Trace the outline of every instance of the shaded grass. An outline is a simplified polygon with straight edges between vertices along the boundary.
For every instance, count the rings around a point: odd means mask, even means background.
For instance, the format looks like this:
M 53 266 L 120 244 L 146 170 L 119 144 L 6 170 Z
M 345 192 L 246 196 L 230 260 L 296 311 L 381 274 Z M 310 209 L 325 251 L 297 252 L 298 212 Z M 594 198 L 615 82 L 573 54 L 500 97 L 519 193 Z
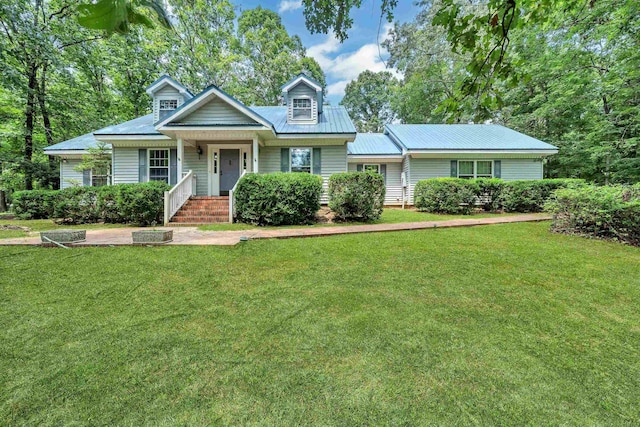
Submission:
M 212 424 L 231 425 L 470 425 L 632 425 L 640 423 L 640 249 L 616 244 L 548 233 L 548 223 L 523 223 L 482 227 L 336 236 L 326 238 L 252 241 L 233 248 L 193 247 L 48 249 L 11 247 L 0 250 L 0 424 L 56 425 L 61 424 L 138 425 Z
M 231 224 L 209 224 L 198 227 L 200 230 L 211 231 L 246 230 L 260 228 L 299 228 L 314 227 L 343 226 L 369 224 L 398 223 L 411 222 L 432 221 L 436 221 L 465 218 L 483 218 L 510 215 L 508 214 L 480 213 L 472 215 L 451 215 L 435 214 L 417 211 L 412 209 L 385 208 L 379 220 L 367 223 L 356 222 L 319 223 L 303 226 L 298 225 L 294 226 L 264 227 L 259 227 L 248 224 L 235 223 Z
M 14 238 L 27 237 L 34 234 L 36 232 L 58 229 L 93 229 L 116 228 L 129 226 L 126 224 L 91 224 L 69 225 L 58 225 L 52 220 L 47 219 L 39 220 L 24 220 L 14 219 L 8 220 L 4 219 L 0 219 L 0 226 L 7 225 L 12 225 L 30 228 L 31 232 L 16 230 L 0 230 L 0 239 L 5 238 Z

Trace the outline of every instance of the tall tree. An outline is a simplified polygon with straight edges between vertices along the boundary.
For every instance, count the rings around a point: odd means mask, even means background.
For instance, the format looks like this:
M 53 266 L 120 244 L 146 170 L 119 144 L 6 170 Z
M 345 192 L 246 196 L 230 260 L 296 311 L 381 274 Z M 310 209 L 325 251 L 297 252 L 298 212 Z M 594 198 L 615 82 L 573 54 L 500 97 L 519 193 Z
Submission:
M 386 124 L 391 123 L 394 119 L 394 113 L 391 107 L 391 100 L 398 84 L 397 79 L 389 72 L 381 72 L 375 73 L 367 70 L 363 72 L 353 81 L 347 84 L 345 91 L 345 95 L 340 103 L 346 108 L 355 125 L 358 132 L 381 132 Z

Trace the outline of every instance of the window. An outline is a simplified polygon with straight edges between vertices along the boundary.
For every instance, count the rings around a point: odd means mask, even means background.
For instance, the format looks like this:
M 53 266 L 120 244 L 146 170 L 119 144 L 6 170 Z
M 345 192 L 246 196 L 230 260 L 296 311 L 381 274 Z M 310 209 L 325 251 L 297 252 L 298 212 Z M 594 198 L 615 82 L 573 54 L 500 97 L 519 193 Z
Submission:
M 363 171 L 365 172 L 369 172 L 380 173 L 380 165 L 378 164 L 364 164 L 363 167 Z
M 94 187 L 104 186 L 109 184 L 109 165 L 101 165 L 97 166 L 94 166 L 91 171 L 91 185 Z
M 169 183 L 169 149 L 153 149 L 149 151 L 149 181 L 162 181 Z
M 312 157 L 312 152 L 311 148 L 292 148 L 290 151 L 290 168 L 291 172 L 300 172 L 311 173 Z
M 178 103 L 177 99 L 163 99 L 159 100 L 159 115 L 160 119 L 170 114 L 173 110 L 177 109 L 177 103 Z
M 479 178 L 489 178 L 493 177 L 493 161 L 490 160 L 486 161 L 466 161 L 458 161 L 458 177 L 466 179 Z
M 295 98 L 292 100 L 293 106 L 293 112 L 292 110 L 294 120 L 308 120 L 312 119 L 312 103 L 311 99 L 305 98 Z

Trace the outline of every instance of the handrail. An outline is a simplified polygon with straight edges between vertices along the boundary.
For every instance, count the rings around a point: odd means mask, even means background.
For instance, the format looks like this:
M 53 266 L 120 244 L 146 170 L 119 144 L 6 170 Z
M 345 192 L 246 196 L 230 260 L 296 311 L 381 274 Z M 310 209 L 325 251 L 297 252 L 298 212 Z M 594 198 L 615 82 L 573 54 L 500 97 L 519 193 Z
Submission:
M 242 178 L 248 173 L 247 170 L 244 170 L 237 181 L 233 187 L 229 192 L 229 223 L 233 223 L 235 212 L 234 194 L 239 183 Z
M 164 224 L 167 225 L 172 218 L 194 193 L 195 183 L 195 176 L 190 169 L 174 187 L 164 193 Z

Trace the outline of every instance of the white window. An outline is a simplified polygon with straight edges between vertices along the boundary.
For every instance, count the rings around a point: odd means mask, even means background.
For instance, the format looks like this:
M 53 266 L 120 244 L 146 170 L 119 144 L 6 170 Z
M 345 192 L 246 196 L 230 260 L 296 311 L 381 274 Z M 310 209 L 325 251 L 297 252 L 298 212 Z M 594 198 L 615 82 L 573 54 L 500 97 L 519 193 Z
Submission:
M 493 178 L 493 161 L 489 160 L 459 160 L 458 163 L 458 177 L 467 179 L 478 178 Z
M 149 181 L 162 181 L 169 183 L 169 149 L 153 149 L 149 151 Z
M 290 172 L 300 172 L 311 173 L 312 163 L 312 148 L 290 148 Z
M 365 172 L 369 172 L 380 173 L 380 165 L 378 164 L 363 164 L 363 171 Z
M 295 98 L 292 100 L 293 106 L 292 114 L 294 120 L 312 120 L 312 103 L 311 99 L 307 98 Z
M 175 110 L 177 107 L 177 99 L 161 99 L 163 100 L 159 100 L 159 107 L 160 111 L 171 110 Z
M 94 166 L 91 171 L 91 186 L 96 187 L 105 186 L 109 184 L 109 173 L 110 165 L 100 165 L 98 166 Z

